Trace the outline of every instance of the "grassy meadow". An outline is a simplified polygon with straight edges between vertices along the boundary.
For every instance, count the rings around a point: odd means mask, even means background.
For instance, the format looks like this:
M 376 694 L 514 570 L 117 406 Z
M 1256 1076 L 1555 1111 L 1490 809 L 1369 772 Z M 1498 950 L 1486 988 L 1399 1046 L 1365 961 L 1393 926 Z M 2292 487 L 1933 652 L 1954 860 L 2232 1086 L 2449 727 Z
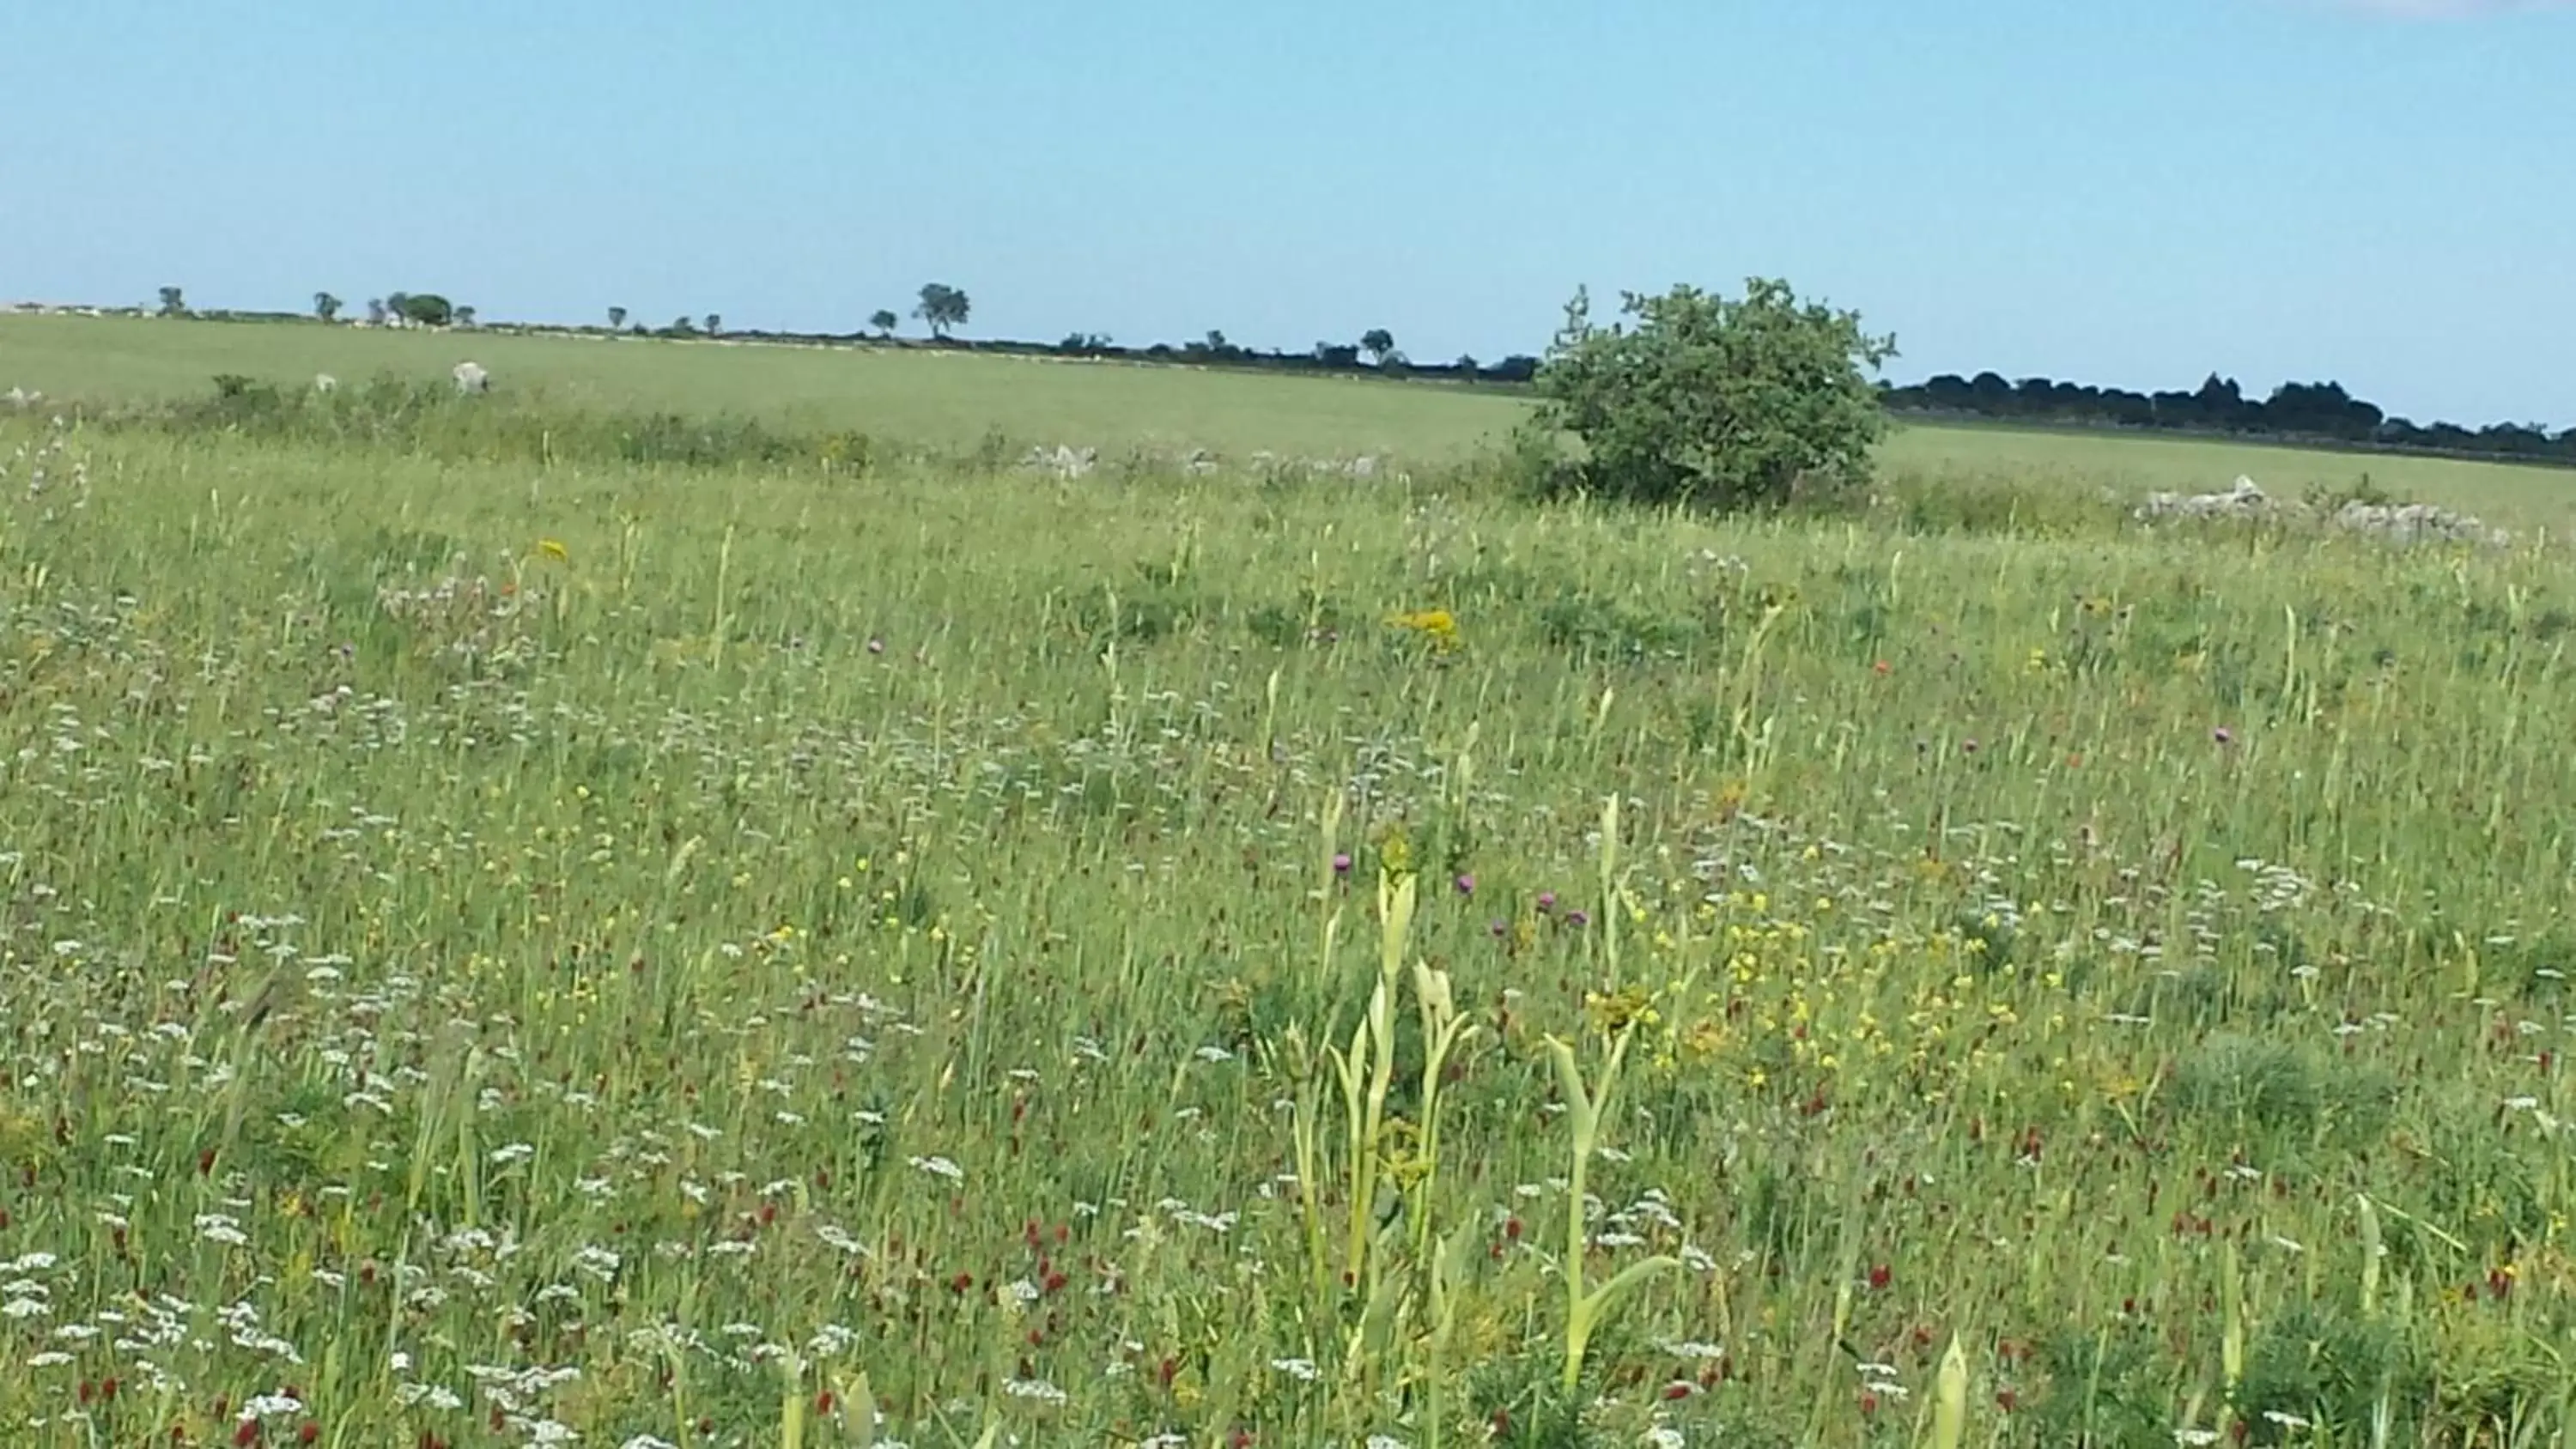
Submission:
M 1018 446 L 1098 448 L 1104 456 L 1208 448 L 1239 462 L 1255 452 L 1341 461 L 1365 455 L 1411 464 L 1449 464 L 1503 440 L 1527 408 L 1512 394 L 1425 383 L 1396 387 L 1350 378 L 1305 378 L 1241 371 L 904 350 L 411 331 L 294 325 L 196 324 L 155 319 L 0 314 L 0 391 L 21 386 L 63 401 L 99 404 L 200 397 L 221 372 L 297 388 L 324 372 L 352 385 L 377 375 L 436 382 L 467 357 L 487 365 L 513 404 L 549 413 L 677 412 L 690 417 L 733 416 L 810 434 L 857 428 L 899 445 L 956 451 L 996 434 Z M 2314 486 L 2350 488 L 2363 474 L 2401 497 L 2474 511 L 2507 527 L 2576 528 L 2576 488 L 2563 470 L 2417 457 L 2365 457 L 2245 443 L 1916 425 L 1898 428 L 1881 452 L 1888 474 L 1930 480 L 1971 476 L 2118 498 L 2224 489 L 2242 472 L 2286 500 Z
M 495 376 L 682 404 L 808 406 L 937 432 L 1120 435 L 1424 459 L 1403 481 L 1149 472 L 1060 480 L 902 460 L 863 473 L 453 461 L 334 444 L 0 423 L 0 1431 L 10 1445 L 1148 1445 L 2544 1445 L 2576 1424 L 2568 1007 L 2576 578 L 2544 539 L 2497 552 L 2129 522 L 2121 495 L 2362 464 L 2265 450 L 1911 431 L 1890 446 L 1911 487 L 2055 502 L 1720 523 L 1524 502 L 1451 465 L 1510 405 L 1432 390 L 937 358 L 475 338 Z M 455 338 L 0 319 L 0 378 L 68 394 L 198 388 L 236 337 L 377 351 L 273 357 L 277 374 L 449 363 Z M 2561 474 L 2369 460 L 2383 486 L 2554 528 Z

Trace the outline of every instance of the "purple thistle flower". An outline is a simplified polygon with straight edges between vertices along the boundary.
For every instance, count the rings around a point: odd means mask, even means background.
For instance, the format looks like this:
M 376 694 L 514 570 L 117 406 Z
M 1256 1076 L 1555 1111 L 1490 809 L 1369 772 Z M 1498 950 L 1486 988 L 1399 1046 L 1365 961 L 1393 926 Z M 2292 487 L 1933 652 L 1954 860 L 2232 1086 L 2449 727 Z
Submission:
M 1337 853 L 1332 860 L 1332 870 L 1337 875 L 1347 875 L 1352 867 L 1352 857 L 1347 853 Z
M 866 647 L 868 652 L 872 654 L 882 654 L 884 650 L 884 644 L 881 638 L 871 638 L 867 642 Z
M 1584 909 L 1575 908 L 1567 911 L 1564 919 L 1569 926 L 1579 929 L 1589 926 L 1590 917 Z
M 1455 878 L 1454 885 L 1457 893 L 1464 897 L 1472 896 L 1475 889 L 1475 878 L 1472 873 L 1461 873 Z
M 1497 939 L 1503 939 L 1508 933 L 1509 927 L 1508 922 L 1500 918 L 1495 918 L 1490 923 L 1490 932 Z
M 1556 894 L 1552 891 L 1542 891 L 1536 899 L 1536 908 L 1542 915 L 1553 911 L 1557 903 Z
M 2213 732 L 2214 742 L 2222 746 L 2231 744 L 2234 739 L 2232 730 L 2224 726 L 2219 726 Z

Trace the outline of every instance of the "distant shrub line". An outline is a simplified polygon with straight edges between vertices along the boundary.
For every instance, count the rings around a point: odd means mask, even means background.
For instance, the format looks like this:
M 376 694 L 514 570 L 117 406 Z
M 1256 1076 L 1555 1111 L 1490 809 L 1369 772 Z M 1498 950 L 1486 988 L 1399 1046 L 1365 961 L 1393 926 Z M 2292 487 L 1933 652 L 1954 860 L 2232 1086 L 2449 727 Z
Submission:
M 2442 421 L 2423 426 L 2352 396 L 2336 383 L 2284 383 L 2263 399 L 2248 398 L 2237 381 L 2212 375 L 2196 390 L 2146 393 L 2034 378 L 2012 383 L 1989 371 L 1971 379 L 1945 374 L 1919 384 L 1881 389 L 1882 402 L 1894 413 L 1930 418 L 1987 421 L 2089 431 L 2151 431 L 2193 436 L 2253 439 L 2312 448 L 2576 465 L 2576 426 L 2553 433 L 2535 424 L 2497 424 L 2475 430 Z
M 1053 478 L 1026 441 L 992 428 L 969 444 L 937 446 L 846 428 L 793 428 L 736 413 L 689 415 L 667 410 L 598 409 L 560 404 L 540 390 L 466 394 L 450 381 L 418 380 L 387 373 L 359 382 L 285 385 L 234 374 L 218 375 L 209 391 L 181 399 L 62 410 L 67 424 L 104 432 L 189 438 L 214 435 L 460 462 L 553 465 L 612 464 L 717 471 L 819 470 L 852 478 L 883 467 L 924 466 L 975 478 L 1018 472 Z M 1110 478 L 1207 472 L 1215 460 L 1202 450 L 1177 453 L 1140 448 L 1098 460 Z M 1321 461 L 1257 453 L 1240 460 L 1241 469 L 1262 480 L 1380 476 Z M 1495 458 L 1462 461 L 1460 474 L 1492 470 Z
M 879 441 L 856 429 L 799 434 L 740 415 L 685 416 L 670 411 L 603 411 L 514 403 L 460 393 L 455 385 L 385 375 L 324 390 L 222 374 L 209 393 L 174 401 L 126 406 L 83 417 L 84 423 L 112 431 L 149 431 L 189 436 L 212 432 L 265 440 L 384 450 L 456 461 L 559 463 L 620 463 L 699 468 L 829 466 L 860 473 L 886 455 Z

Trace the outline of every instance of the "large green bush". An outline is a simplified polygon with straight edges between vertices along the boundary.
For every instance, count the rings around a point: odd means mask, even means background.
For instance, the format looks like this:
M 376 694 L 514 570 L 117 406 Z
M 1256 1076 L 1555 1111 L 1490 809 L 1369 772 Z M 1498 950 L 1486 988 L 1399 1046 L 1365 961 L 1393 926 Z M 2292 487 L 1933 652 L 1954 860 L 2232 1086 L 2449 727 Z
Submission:
M 1541 440 L 1571 434 L 1583 444 L 1581 461 L 1547 472 L 1552 484 L 1657 505 L 1680 504 L 1727 509 L 1783 503 L 1806 488 L 1852 486 L 1867 481 L 1871 448 L 1887 425 L 1875 388 L 1866 375 L 1895 355 L 1894 340 L 1863 333 L 1858 314 L 1798 301 L 1786 281 L 1754 278 L 1740 301 L 1680 285 L 1661 297 L 1626 293 L 1620 311 L 1633 322 L 1595 325 L 1586 293 L 1577 292 L 1536 380 L 1544 403 L 1533 423 Z

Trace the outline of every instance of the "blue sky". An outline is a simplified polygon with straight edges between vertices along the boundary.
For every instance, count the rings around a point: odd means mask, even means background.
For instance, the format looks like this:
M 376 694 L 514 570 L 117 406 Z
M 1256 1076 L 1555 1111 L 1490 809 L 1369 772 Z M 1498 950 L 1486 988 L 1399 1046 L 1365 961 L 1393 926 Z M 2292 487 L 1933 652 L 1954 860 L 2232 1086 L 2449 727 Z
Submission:
M 1578 282 L 1597 295 L 1776 274 L 1899 335 L 1898 378 L 1983 368 L 2137 387 L 2189 386 L 2215 367 L 2255 388 L 2328 377 L 2417 420 L 2576 422 L 2576 5 L 2432 0 L 1836 0 L 1820 3 L 1269 0 L 741 0 L 452 0 L 427 8 L 343 0 L 89 0 L 17 7 L 0 71 L 0 299 L 140 303 L 170 282 L 202 305 L 303 306 L 313 291 L 438 290 L 498 318 L 594 319 L 616 303 L 653 322 L 718 311 L 730 326 L 849 329 L 940 279 L 974 297 L 969 335 L 1183 340 L 1217 327 L 1242 344 L 1299 347 L 1385 325 L 1419 359 L 1539 350 Z

